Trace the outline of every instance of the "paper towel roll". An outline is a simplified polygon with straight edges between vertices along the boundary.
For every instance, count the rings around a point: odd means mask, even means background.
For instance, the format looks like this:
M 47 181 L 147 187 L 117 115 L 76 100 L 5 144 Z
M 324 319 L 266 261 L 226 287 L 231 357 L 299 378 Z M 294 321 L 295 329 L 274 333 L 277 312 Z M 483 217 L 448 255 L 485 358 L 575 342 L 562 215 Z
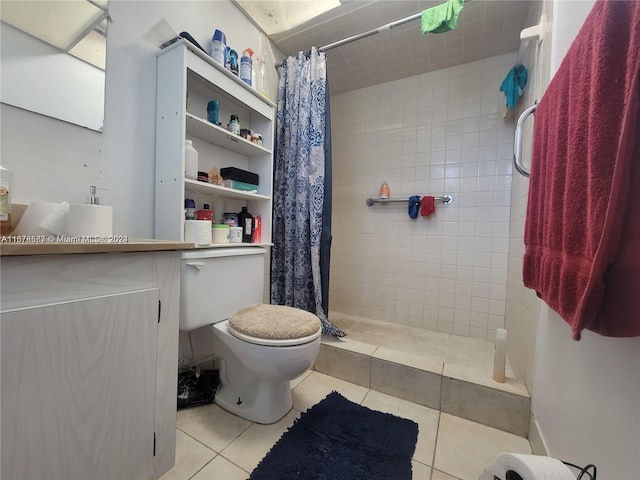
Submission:
M 575 480 L 575 476 L 571 470 L 559 460 L 550 457 L 534 455 L 507 453 L 502 453 L 497 458 L 491 467 L 484 472 L 480 478 L 487 478 L 487 474 L 494 476 L 502 480 L 506 480 L 508 471 L 514 471 L 525 480 Z
M 24 212 L 12 235 L 49 235 L 51 232 L 47 229 L 42 227 L 41 223 L 53 213 L 56 212 L 59 204 L 43 202 L 31 202 Z
M 67 225 L 68 235 L 73 236 L 89 236 L 108 237 L 112 236 L 112 221 L 113 215 L 111 206 L 84 204 L 70 204 L 69 208 Z
M 212 242 L 212 222 L 209 220 L 186 220 L 184 228 L 185 229 L 185 233 L 184 237 L 186 242 L 194 243 L 197 245 L 210 245 Z

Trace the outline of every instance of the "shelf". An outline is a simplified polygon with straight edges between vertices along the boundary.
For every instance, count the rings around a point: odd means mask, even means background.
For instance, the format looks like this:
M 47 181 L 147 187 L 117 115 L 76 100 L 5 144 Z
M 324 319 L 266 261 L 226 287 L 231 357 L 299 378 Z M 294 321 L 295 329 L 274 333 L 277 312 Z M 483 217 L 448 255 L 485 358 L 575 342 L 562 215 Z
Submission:
M 190 113 L 186 113 L 186 130 L 188 134 L 195 136 L 203 140 L 247 157 L 252 157 L 260 155 L 270 155 L 271 151 L 260 146 L 237 135 L 231 133 L 227 130 L 200 118 Z
M 181 40 L 188 50 L 210 65 L 241 87 L 248 93 L 257 98 L 274 109 L 277 105 L 272 101 L 265 97 L 254 88 L 243 81 L 237 76 L 215 61 L 208 55 L 186 40 Z M 180 44 L 180 41 L 175 43 Z
M 249 192 L 246 192 L 208 183 L 190 179 L 184 179 L 185 187 L 186 190 L 195 191 L 208 195 L 217 196 L 241 200 L 263 200 L 268 201 L 272 198 L 268 196 Z

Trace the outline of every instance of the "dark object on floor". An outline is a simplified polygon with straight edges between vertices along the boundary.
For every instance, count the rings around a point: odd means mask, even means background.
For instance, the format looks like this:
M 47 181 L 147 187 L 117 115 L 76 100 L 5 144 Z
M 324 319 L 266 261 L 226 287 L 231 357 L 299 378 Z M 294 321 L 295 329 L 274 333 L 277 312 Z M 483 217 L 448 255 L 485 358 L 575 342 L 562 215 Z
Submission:
M 334 391 L 317 404 L 302 414 L 266 455 L 252 473 L 249 480 L 287 480 L 291 479 L 304 480 L 320 479 L 333 480 L 365 479 L 370 480 L 412 480 L 411 460 L 416 446 L 418 426 L 415 422 L 386 413 L 372 410 L 350 401 Z
M 187 370 L 178 374 L 177 410 L 186 408 L 210 404 L 213 402 L 219 382 L 219 374 L 218 370 Z

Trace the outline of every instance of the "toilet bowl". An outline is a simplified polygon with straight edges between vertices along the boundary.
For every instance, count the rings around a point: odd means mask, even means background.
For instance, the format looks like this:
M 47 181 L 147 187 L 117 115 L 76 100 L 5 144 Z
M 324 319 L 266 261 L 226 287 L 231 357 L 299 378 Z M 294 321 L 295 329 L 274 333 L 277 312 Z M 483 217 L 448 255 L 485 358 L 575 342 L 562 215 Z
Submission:
M 184 252 L 182 263 L 180 329 L 189 331 L 210 324 L 213 341 L 213 352 L 220 360 L 220 384 L 214 401 L 224 409 L 253 422 L 268 424 L 278 421 L 292 408 L 292 399 L 290 381 L 298 377 L 314 364 L 320 349 L 321 326 L 319 319 L 309 312 L 289 307 L 262 304 L 264 281 L 264 249 L 260 248 L 204 249 Z
M 214 401 L 223 408 L 237 415 L 257 423 L 268 424 L 276 422 L 289 412 L 293 405 L 290 382 L 312 367 L 319 353 L 321 328 L 313 335 L 299 339 L 297 345 L 293 338 L 281 341 L 255 338 L 243 339 L 238 337 L 229 325 L 229 320 L 212 325 L 214 350 L 220 358 L 220 384 Z M 260 340 L 268 344 L 259 344 Z

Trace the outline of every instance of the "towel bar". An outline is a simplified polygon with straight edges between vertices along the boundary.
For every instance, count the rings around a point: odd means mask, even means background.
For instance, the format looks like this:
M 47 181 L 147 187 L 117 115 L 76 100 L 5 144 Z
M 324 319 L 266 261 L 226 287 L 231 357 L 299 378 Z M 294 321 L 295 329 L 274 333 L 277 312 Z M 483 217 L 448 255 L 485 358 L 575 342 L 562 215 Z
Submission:
M 534 104 L 523 111 L 516 123 L 514 143 L 514 164 L 517 171 L 522 175 L 526 177 L 530 177 L 530 169 L 524 166 L 522 159 L 522 127 L 524 122 L 528 116 L 535 112 L 538 104 Z
M 393 199 L 371 198 L 366 199 L 366 206 L 370 207 L 377 203 L 391 203 L 408 202 L 409 200 L 408 198 L 402 199 Z M 453 198 L 450 194 L 438 197 L 434 197 L 434 200 L 442 202 L 444 205 L 448 205 L 453 202 Z

